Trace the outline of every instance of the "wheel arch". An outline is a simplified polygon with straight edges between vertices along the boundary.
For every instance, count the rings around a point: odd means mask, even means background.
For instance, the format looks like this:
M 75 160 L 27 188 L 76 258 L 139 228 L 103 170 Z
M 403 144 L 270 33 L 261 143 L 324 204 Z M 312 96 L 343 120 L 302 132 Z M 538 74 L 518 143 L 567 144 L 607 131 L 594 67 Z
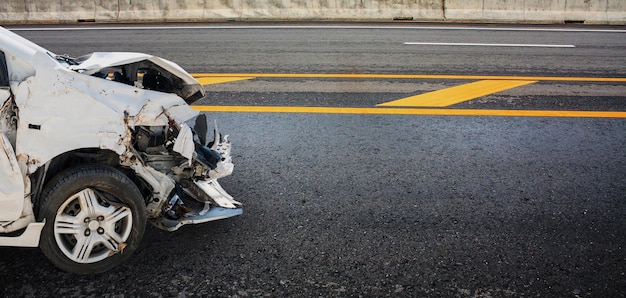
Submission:
M 119 170 L 134 181 L 136 181 L 136 178 L 132 171 L 130 171 L 120 166 L 119 156 L 115 151 L 99 148 L 81 148 L 66 152 L 55 157 L 44 165 L 39 168 L 30 176 L 31 184 L 31 197 L 34 209 L 37 214 L 41 203 L 43 190 L 48 183 L 57 175 L 69 169 L 84 165 L 100 165 L 115 168 Z

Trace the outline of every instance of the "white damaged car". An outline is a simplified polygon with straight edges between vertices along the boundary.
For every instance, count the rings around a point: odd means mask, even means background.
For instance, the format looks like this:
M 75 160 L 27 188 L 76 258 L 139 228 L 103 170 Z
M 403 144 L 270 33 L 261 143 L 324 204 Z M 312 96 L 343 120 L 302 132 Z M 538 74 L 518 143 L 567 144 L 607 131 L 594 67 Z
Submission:
M 40 247 L 53 264 L 68 272 L 85 274 L 105 272 L 127 260 L 140 244 L 147 221 L 161 229 L 173 231 L 185 224 L 193 224 L 231 217 L 242 213 L 241 203 L 237 202 L 220 186 L 217 179 L 233 173 L 229 140 L 209 125 L 204 113 L 200 115 L 188 105 L 206 95 L 203 87 L 178 65 L 164 59 L 141 53 L 97 53 L 77 58 L 56 55 L 0 26 L 0 146 L 0 246 Z

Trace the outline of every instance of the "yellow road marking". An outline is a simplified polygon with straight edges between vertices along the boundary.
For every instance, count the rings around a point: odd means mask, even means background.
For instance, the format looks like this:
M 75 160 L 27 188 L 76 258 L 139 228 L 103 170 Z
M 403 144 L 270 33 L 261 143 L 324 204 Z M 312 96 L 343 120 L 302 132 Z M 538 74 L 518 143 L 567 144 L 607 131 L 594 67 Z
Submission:
M 225 83 L 245 80 L 254 79 L 254 77 L 197 77 L 196 79 L 199 83 L 203 85 L 207 85 Z
M 212 112 L 240 112 L 263 113 L 312 113 L 335 114 L 369 114 L 392 115 L 436 115 L 459 116 L 503 116 L 526 117 L 568 117 L 591 118 L 626 118 L 626 112 L 618 111 L 565 111 L 543 110 L 494 110 L 472 109 L 434 109 L 412 108 L 361 108 L 339 107 L 306 107 L 284 106 L 193 106 L 197 111 Z M 626 78 L 553 77 L 527 76 L 518 77 L 512 76 L 491 76 L 457 75 L 381 74 L 260 74 L 232 73 L 228 74 L 220 73 L 198 73 L 192 75 L 203 84 L 213 84 L 258 78 L 324 78 L 347 79 L 439 79 L 505 81 L 515 81 L 506 83 L 498 82 L 489 82 L 500 86 L 499 88 L 508 87 L 498 91 L 489 91 L 489 94 L 539 81 L 565 81 L 626 83 Z M 453 89 L 455 93 L 467 92 L 471 89 L 467 85 L 475 87 L 488 82 L 476 82 L 435 92 L 447 92 L 451 94 L 449 89 Z
M 543 110 L 494 110 L 472 109 L 443 109 L 391 108 L 357 108 L 335 107 L 304 107 L 282 106 L 192 106 L 195 110 L 203 112 L 230 112 L 253 113 L 305 113 L 328 114 L 365 114 L 388 115 L 434 115 L 457 116 L 503 116 L 526 117 L 568 117 L 591 118 L 626 118 L 626 112 L 594 111 L 565 111 Z
M 444 107 L 459 103 L 506 90 L 534 83 L 538 81 L 503 80 L 483 80 L 480 81 L 453 87 L 404 98 L 380 104 L 377 106 L 394 106 L 417 107 Z
M 349 79 L 447 79 L 470 80 L 510 80 L 533 81 L 576 81 L 599 82 L 615 82 L 626 83 L 626 78 L 601 78 L 579 77 L 560 77 L 538 76 L 487 76 L 465 75 L 431 75 L 409 74 L 270 74 L 238 73 L 197 73 L 191 75 L 197 78 L 206 77 L 235 77 L 258 78 L 326 78 Z

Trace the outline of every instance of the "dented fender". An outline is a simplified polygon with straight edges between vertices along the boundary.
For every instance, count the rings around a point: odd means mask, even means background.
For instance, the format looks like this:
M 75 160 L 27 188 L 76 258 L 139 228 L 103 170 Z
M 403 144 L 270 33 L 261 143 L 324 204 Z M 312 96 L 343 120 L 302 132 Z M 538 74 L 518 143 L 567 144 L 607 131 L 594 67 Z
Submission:
M 135 87 L 84 75 L 62 69 L 57 72 L 44 71 L 35 77 L 31 77 L 19 84 L 16 95 L 16 103 L 20 112 L 18 126 L 16 151 L 18 155 L 28 152 L 29 173 L 32 173 L 43 164 L 59 154 L 79 148 L 97 148 L 111 150 L 120 155 L 127 150 L 131 140 L 129 133 L 137 125 L 158 126 L 168 125 L 169 119 L 162 113 L 165 109 L 174 121 L 184 122 L 194 117 L 199 113 L 192 109 L 177 95 L 148 90 L 143 90 Z

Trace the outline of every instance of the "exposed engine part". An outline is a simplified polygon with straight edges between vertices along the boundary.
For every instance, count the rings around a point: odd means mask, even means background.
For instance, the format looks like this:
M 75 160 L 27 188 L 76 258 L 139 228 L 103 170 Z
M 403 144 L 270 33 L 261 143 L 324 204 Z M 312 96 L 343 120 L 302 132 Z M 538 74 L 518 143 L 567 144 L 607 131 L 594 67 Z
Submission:
M 240 208 L 241 204 L 237 202 L 220 187 L 216 179 L 232 174 L 233 167 L 230 155 L 230 144 L 227 139 L 221 136 L 215 126 L 213 139 L 210 143 L 211 148 L 198 142 L 198 135 L 197 131 L 206 130 L 206 119 L 203 115 L 195 124 L 201 123 L 192 130 L 184 124 L 165 126 L 139 126 L 134 129 L 132 142 L 135 149 L 134 154 L 139 156 L 141 164 L 148 166 L 143 170 L 138 171 L 139 165 L 134 168 L 147 183 L 146 185 L 152 192 L 153 200 L 147 204 L 150 217 L 158 226 L 160 216 L 175 221 L 202 215 L 212 207 L 231 208 Z M 165 175 L 174 181 L 174 185 L 165 188 L 155 185 L 155 178 Z M 179 152 L 174 145 L 184 142 L 192 147 L 183 146 L 184 150 L 191 149 L 192 153 Z M 208 137 L 204 131 L 203 142 L 207 142 Z M 193 156 L 190 160 L 187 156 Z
M 157 152 L 164 151 L 164 145 L 168 137 L 166 127 L 162 126 L 152 127 L 140 126 L 136 128 L 134 139 L 134 144 L 137 150 L 141 152 L 152 153 Z

